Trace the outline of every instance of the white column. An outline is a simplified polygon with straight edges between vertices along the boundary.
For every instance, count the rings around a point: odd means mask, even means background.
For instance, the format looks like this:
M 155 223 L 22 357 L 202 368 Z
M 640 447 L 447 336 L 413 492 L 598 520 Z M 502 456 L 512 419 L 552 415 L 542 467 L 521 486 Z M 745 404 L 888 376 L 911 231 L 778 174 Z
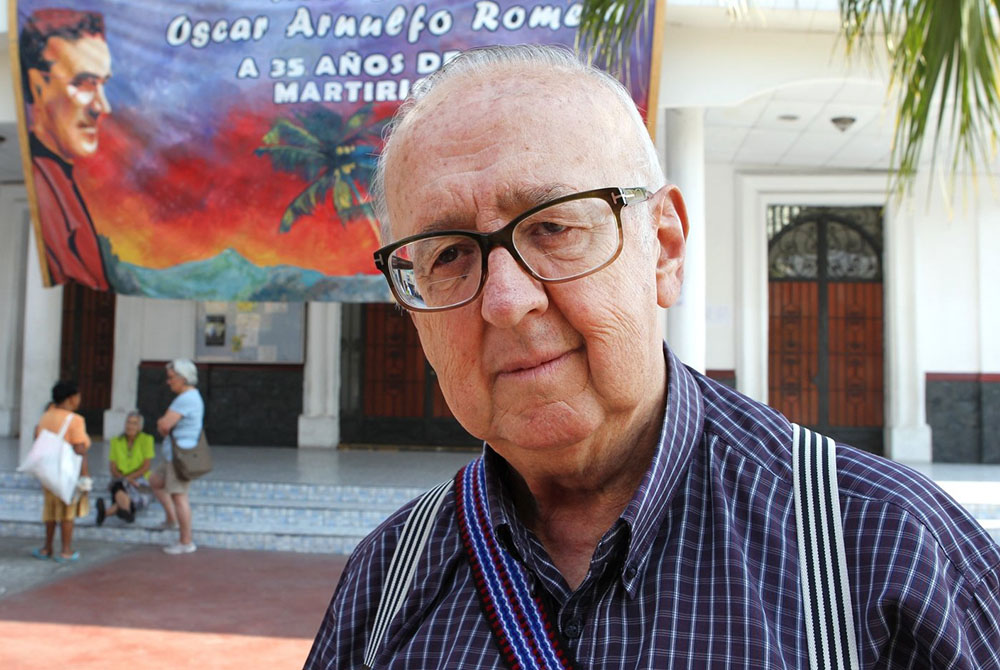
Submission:
M 5 242 L 0 247 L 0 322 L 6 325 L 0 329 L 0 436 L 15 436 L 19 429 L 21 373 L 25 286 L 28 255 L 37 253 L 34 248 L 29 248 L 28 230 L 30 226 L 26 196 L 23 186 L 3 185 L 0 189 L 0 238 Z
M 916 323 L 918 304 L 915 287 L 916 259 L 915 235 L 919 227 L 910 224 L 915 218 L 904 210 L 916 205 L 912 197 L 905 200 L 904 209 L 886 205 L 883 224 L 886 239 L 885 268 L 886 365 L 889 388 L 885 396 L 887 404 L 886 423 L 884 431 L 885 455 L 894 460 L 904 462 L 930 462 L 932 457 L 932 439 L 930 426 L 926 423 L 926 380 L 919 361 L 919 334 Z M 919 202 L 923 202 L 924 195 L 918 195 Z
M 112 372 L 111 406 L 104 413 L 105 438 L 118 434 L 123 428 L 127 413 L 136 407 L 138 392 L 138 369 L 142 354 L 144 314 L 144 298 L 118 295 L 116 299 L 114 345 L 114 356 Z
M 19 461 L 23 459 L 33 440 L 34 429 L 47 403 L 51 398 L 51 388 L 58 379 L 60 371 L 60 357 L 63 287 L 44 288 L 37 253 L 28 253 L 25 293 L 24 328 L 22 364 Z M 32 252 L 36 249 L 33 229 L 29 236 L 29 248 Z
M 700 106 L 680 109 L 667 109 L 664 115 L 664 139 L 667 179 L 678 186 L 686 204 L 689 226 L 684 265 L 684 279 L 680 296 L 676 304 L 667 311 L 667 342 L 675 354 L 686 364 L 703 372 L 706 366 L 706 256 L 704 112 Z
M 340 442 L 339 422 L 341 372 L 340 354 L 341 350 L 342 316 L 341 303 L 326 303 L 310 302 L 307 308 L 307 330 L 306 353 L 303 387 L 303 414 L 298 418 L 298 447 L 315 447 L 336 448 Z

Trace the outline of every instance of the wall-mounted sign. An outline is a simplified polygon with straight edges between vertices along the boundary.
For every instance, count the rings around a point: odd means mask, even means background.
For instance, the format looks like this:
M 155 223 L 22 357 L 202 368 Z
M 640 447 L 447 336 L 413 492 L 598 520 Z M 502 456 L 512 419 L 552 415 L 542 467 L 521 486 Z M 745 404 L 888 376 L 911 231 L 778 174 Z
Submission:
M 370 255 L 379 244 L 367 192 L 384 123 L 414 84 L 459 51 L 480 45 L 506 43 L 573 43 L 582 5 L 571 0 L 345 0 L 340 2 L 259 0 L 201 1 L 151 0 L 18 0 L 10 3 L 12 58 L 18 88 L 25 173 L 47 283 L 74 280 L 93 288 L 143 296 L 234 301 L 382 301 L 389 297 Z M 652 30 L 636 39 L 628 85 L 641 109 L 650 108 Z M 228 338 L 233 323 L 218 324 Z
M 198 304 L 195 354 L 198 362 L 301 363 L 304 361 L 304 303 L 281 303 L 225 302 L 207 301 Z

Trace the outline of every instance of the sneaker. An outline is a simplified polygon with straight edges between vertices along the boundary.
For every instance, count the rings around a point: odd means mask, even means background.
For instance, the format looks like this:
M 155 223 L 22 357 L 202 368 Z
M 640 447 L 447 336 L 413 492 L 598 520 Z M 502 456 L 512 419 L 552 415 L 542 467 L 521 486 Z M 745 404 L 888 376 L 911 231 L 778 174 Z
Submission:
M 102 498 L 98 498 L 96 504 L 97 509 L 96 516 L 96 525 L 100 526 L 104 523 L 106 516 L 106 511 L 105 504 Z
M 197 547 L 195 543 L 192 542 L 188 544 L 178 543 L 163 547 L 163 552 L 172 555 L 191 553 L 196 551 Z

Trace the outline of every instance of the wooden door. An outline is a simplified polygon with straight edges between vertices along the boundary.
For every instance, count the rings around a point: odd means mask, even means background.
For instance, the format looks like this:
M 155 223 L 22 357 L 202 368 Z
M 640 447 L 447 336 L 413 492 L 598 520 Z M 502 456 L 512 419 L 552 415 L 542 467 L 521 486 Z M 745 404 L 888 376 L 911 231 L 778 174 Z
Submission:
M 63 288 L 62 327 L 60 361 L 60 378 L 74 380 L 80 385 L 82 403 L 79 411 L 85 418 L 89 433 L 103 436 L 103 412 L 110 407 L 111 399 L 112 371 L 114 355 L 115 293 L 95 291 L 74 282 L 68 282 Z
M 769 208 L 769 403 L 790 419 L 842 441 L 878 453 L 883 451 L 883 307 L 881 210 L 877 208 L 833 208 L 778 206 Z
M 391 304 L 367 304 L 363 305 L 344 305 L 344 378 L 345 392 L 342 397 L 342 441 L 346 443 L 436 446 L 474 446 L 480 444 L 458 424 L 446 404 L 435 374 L 423 354 L 418 335 L 410 317 Z

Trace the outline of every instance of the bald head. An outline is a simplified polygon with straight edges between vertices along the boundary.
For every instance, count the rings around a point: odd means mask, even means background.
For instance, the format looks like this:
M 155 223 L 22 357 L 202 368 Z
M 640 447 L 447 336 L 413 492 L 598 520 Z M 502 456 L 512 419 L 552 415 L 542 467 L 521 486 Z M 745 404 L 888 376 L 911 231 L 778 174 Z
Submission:
M 614 177 L 609 183 L 640 183 L 656 189 L 665 183 L 658 158 L 643 121 L 626 89 L 608 74 L 579 62 L 569 51 L 559 47 L 526 45 L 511 47 L 492 47 L 464 52 L 415 88 L 412 96 L 400 107 L 389 130 L 373 183 L 373 197 L 384 243 L 397 238 L 392 226 L 394 214 L 390 196 L 397 181 L 422 178 L 414 170 L 413 160 L 432 144 L 439 149 L 444 142 L 456 154 L 474 148 L 476 138 L 505 131 L 507 137 L 516 142 L 522 136 L 528 142 L 535 130 L 548 126 L 561 127 L 572 109 L 573 126 L 562 134 L 561 146 L 567 150 L 566 160 L 614 166 Z

